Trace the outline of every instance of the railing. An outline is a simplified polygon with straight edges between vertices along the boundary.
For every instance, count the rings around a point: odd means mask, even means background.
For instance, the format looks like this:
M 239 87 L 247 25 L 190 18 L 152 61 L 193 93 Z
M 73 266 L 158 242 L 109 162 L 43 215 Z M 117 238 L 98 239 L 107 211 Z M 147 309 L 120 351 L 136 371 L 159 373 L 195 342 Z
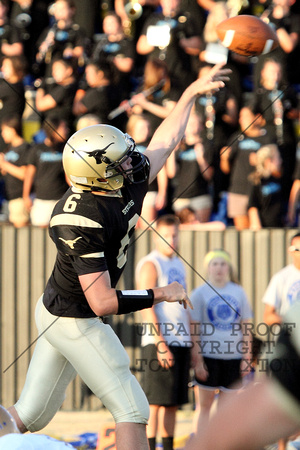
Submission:
M 1 348 L 0 367 L 2 374 L 0 378 L 0 403 L 7 407 L 14 403 L 19 396 L 23 386 L 29 362 L 32 354 L 37 333 L 34 320 L 35 305 L 45 286 L 47 280 L 51 272 L 56 253 L 55 247 L 48 235 L 47 230 L 31 227 L 16 229 L 8 225 L 1 225 L 0 230 L 0 241 L 1 245 L 0 268 L 1 283 L 0 290 L 0 307 L 1 321 L 0 344 Z M 179 252 L 186 266 L 188 292 L 204 282 L 203 259 L 207 251 L 216 248 L 224 248 L 231 254 L 234 267 L 237 269 L 237 275 L 246 291 L 253 308 L 255 326 L 262 321 L 263 306 L 261 299 L 270 278 L 274 273 L 290 262 L 287 251 L 290 239 L 298 230 L 292 229 L 266 229 L 256 232 L 246 230 L 239 232 L 232 228 L 222 231 L 181 231 Z M 140 337 L 137 326 L 140 321 L 139 313 L 122 316 L 115 316 L 107 319 L 115 330 L 129 354 L 134 371 L 139 352 Z M 137 230 L 130 246 L 128 263 L 119 286 L 134 287 L 134 267 L 138 260 L 150 251 L 153 245 L 151 232 Z M 80 408 L 95 409 L 100 407 L 99 400 L 87 396 L 80 380 L 77 378 L 69 387 L 63 408 L 75 410 Z

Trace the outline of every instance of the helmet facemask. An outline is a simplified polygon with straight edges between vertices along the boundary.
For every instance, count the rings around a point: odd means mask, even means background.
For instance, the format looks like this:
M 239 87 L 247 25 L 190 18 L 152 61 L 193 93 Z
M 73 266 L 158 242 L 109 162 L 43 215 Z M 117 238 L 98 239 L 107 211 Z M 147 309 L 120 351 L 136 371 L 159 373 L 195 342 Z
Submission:
M 148 162 L 147 158 L 138 151 L 134 141 L 128 134 L 124 134 L 125 140 L 128 144 L 128 151 L 120 160 L 113 162 L 103 161 L 108 162 L 106 171 L 107 173 L 107 178 L 109 181 L 109 174 L 108 176 L 110 170 L 115 171 L 123 176 L 125 181 L 130 184 L 137 184 L 141 183 L 147 179 L 148 175 L 147 166 L 148 168 Z M 123 167 L 124 164 L 129 157 L 132 161 L 131 168 L 127 169 Z

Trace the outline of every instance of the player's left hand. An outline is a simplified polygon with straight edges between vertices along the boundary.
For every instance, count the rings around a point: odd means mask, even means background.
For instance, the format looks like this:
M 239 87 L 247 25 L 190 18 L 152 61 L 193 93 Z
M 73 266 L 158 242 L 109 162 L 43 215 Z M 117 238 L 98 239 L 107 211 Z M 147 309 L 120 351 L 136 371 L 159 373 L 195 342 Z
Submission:
M 187 309 L 189 307 L 190 309 L 194 309 L 193 306 L 193 305 L 187 295 L 184 299 L 179 301 L 180 304 L 184 306 L 184 309 Z

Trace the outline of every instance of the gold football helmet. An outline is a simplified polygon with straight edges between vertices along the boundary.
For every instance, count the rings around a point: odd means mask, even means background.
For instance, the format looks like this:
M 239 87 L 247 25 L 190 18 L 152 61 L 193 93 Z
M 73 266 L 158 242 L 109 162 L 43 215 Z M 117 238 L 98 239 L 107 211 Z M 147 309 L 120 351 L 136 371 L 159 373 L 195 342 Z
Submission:
M 63 156 L 63 164 L 65 172 L 73 186 L 82 190 L 98 191 L 103 190 L 108 191 L 121 189 L 124 184 L 125 179 L 130 183 L 139 183 L 147 179 L 149 160 L 137 150 L 134 141 L 129 135 L 125 134 L 118 129 L 110 125 L 99 124 L 86 127 L 74 133 L 69 139 L 64 147 Z M 132 160 L 132 168 L 125 170 L 121 166 L 129 156 Z

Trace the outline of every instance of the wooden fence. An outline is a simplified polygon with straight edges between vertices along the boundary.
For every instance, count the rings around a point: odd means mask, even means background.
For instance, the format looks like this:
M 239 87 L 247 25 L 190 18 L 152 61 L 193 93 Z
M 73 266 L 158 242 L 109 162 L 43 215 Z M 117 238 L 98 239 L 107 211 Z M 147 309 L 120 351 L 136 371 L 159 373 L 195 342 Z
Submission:
M 0 340 L 1 355 L 0 360 L 1 375 L 0 380 L 0 403 L 6 406 L 13 404 L 19 396 L 23 385 L 37 334 L 34 319 L 34 311 L 36 302 L 42 293 L 48 277 L 51 272 L 56 253 L 54 245 L 48 236 L 47 230 L 31 227 L 22 228 L 18 230 L 8 225 L 1 225 L 0 230 L 1 251 L 0 256 L 0 315 L 1 319 Z M 239 280 L 247 293 L 253 308 L 255 326 L 262 321 L 263 306 L 261 299 L 269 280 L 274 273 L 290 262 L 287 250 L 291 237 L 299 230 L 291 229 L 267 229 L 256 232 L 245 230 L 241 232 L 229 228 L 224 231 L 180 231 L 180 243 L 179 252 L 186 266 L 188 292 L 205 281 L 203 258 L 207 251 L 216 248 L 223 248 L 230 252 Z M 133 371 L 136 366 L 135 362 L 139 356 L 140 335 L 138 331 L 139 313 L 122 316 L 116 316 L 106 319 L 115 330 L 129 354 Z M 153 245 L 151 232 L 136 230 L 130 245 L 127 266 L 120 283 L 120 287 L 130 288 L 134 287 L 134 268 L 137 261 L 151 250 Z M 101 406 L 98 400 L 91 396 L 78 378 L 69 386 L 63 409 L 67 410 L 86 409 L 95 409 Z

